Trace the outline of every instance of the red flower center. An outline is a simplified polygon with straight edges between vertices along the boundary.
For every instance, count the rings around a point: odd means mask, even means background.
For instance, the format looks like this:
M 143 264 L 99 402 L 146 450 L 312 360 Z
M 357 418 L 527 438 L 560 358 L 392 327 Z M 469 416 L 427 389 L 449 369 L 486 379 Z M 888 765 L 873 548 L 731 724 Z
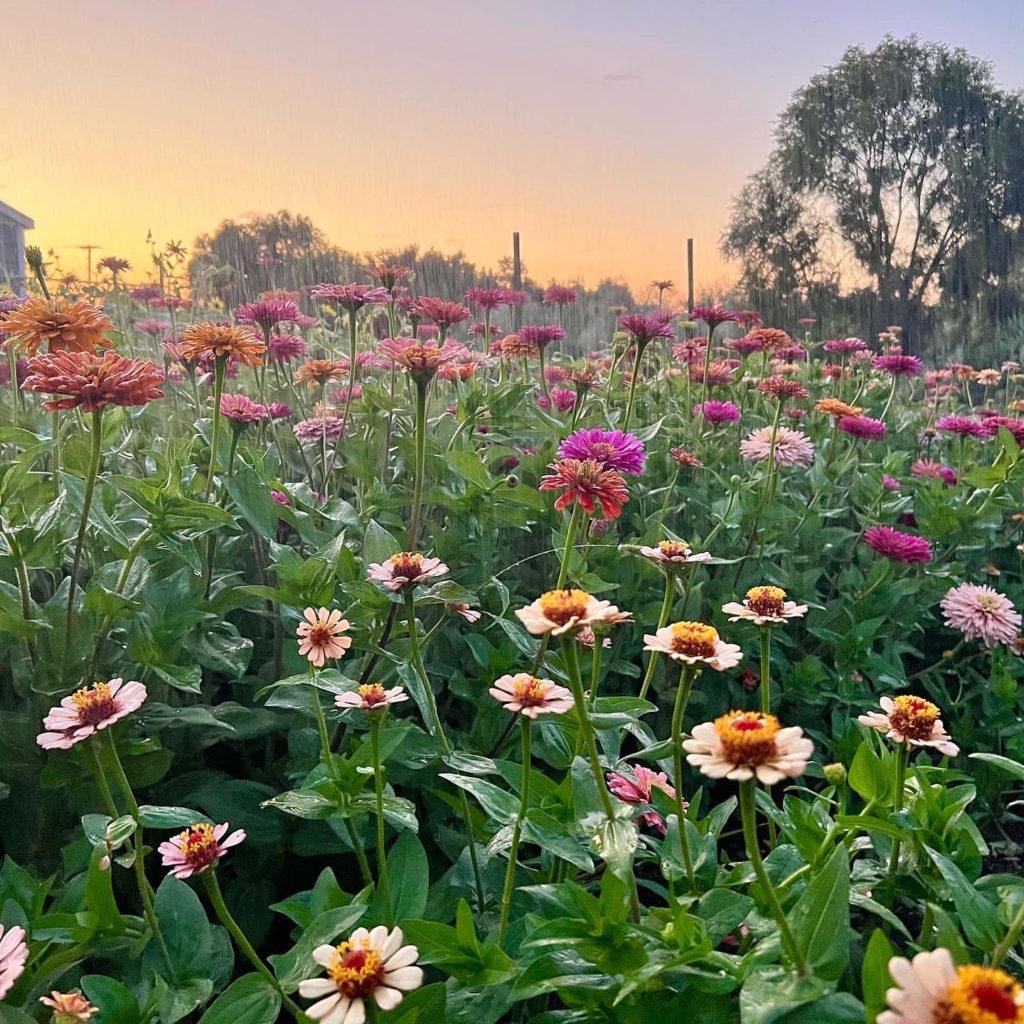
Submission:
M 111 694 L 109 684 L 97 682 L 93 686 L 80 689 L 72 697 L 72 701 L 78 711 L 80 721 L 82 725 L 97 726 L 115 714 L 117 710 L 116 698 Z

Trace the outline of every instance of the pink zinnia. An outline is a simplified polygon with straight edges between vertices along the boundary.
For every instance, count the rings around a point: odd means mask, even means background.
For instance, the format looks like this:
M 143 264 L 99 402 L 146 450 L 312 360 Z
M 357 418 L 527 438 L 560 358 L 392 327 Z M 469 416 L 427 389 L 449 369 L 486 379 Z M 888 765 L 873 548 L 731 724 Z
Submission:
M 155 337 L 166 334 L 170 329 L 170 325 L 167 321 L 155 319 L 144 319 L 136 322 L 135 327 L 139 332 Z
M 360 709 L 364 714 L 379 714 L 388 710 L 390 706 L 408 700 L 408 695 L 401 685 L 386 689 L 379 682 L 360 685 L 356 690 L 346 692 L 335 697 L 335 705 L 344 710 Z
M 570 690 L 557 684 L 550 680 L 538 678 L 527 673 L 518 673 L 514 675 L 506 674 L 497 679 L 489 690 L 489 694 L 502 704 L 505 710 L 520 714 L 527 718 L 534 719 L 543 714 L 563 714 L 573 708 L 573 698 Z
M 746 336 L 730 340 L 725 344 L 729 349 L 738 353 L 742 356 L 746 356 L 763 350 L 762 342 L 757 338 Z
M 557 325 L 526 325 L 519 328 L 516 333 L 523 343 L 535 345 L 540 350 L 545 349 L 548 344 L 565 339 L 565 330 Z
M 939 418 L 935 423 L 935 429 L 961 436 L 969 436 L 977 438 L 983 438 L 992 435 L 985 422 L 966 416 L 953 415 Z
M 448 574 L 448 566 L 437 557 L 427 557 L 417 552 L 402 552 L 392 555 L 385 563 L 371 563 L 367 568 L 368 579 L 380 583 L 389 591 L 396 592 Z
M 307 419 L 296 423 L 293 427 L 294 434 L 298 442 L 303 445 L 321 444 L 324 438 L 331 443 L 340 437 L 343 424 L 340 418 L 328 415 L 322 418 Z
M 553 388 L 550 393 L 550 397 L 542 395 L 538 396 L 536 404 L 547 411 L 553 405 L 560 412 L 567 412 L 574 408 L 577 397 L 575 390 L 561 388 Z
M 80 689 L 62 700 L 59 706 L 52 708 L 42 723 L 47 731 L 37 735 L 37 743 L 44 749 L 68 749 L 134 712 L 145 702 L 147 695 L 146 687 L 138 681 L 125 682 L 120 677 L 98 683 Z
M 626 803 L 633 804 L 651 804 L 653 789 L 658 789 L 670 799 L 675 800 L 676 792 L 664 772 L 655 772 L 642 765 L 634 765 L 632 779 L 620 772 L 610 772 L 605 775 L 609 791 L 616 797 Z M 666 830 L 664 819 L 654 810 L 642 813 L 639 820 L 644 824 L 664 834 Z M 685 810 L 689 805 L 685 802 L 683 806 Z
M 946 626 L 959 630 L 967 640 L 979 639 L 989 649 L 997 643 L 1011 645 L 1017 640 L 1023 618 L 1008 598 L 988 586 L 964 583 L 947 591 L 940 604 Z
M 738 322 L 741 318 L 740 314 L 721 307 L 706 306 L 696 307 L 690 311 L 690 319 L 695 320 L 702 320 L 707 324 L 711 335 L 719 324 L 729 322 Z
M 943 480 L 948 487 L 957 484 L 957 474 L 953 469 L 933 460 L 919 459 L 914 462 L 910 469 L 910 474 L 917 477 Z
M 837 424 L 839 428 L 852 436 L 874 440 L 883 439 L 886 434 L 886 424 L 882 421 L 867 416 L 860 415 L 856 416 L 844 416 L 839 419 Z
M 230 825 L 226 822 L 214 826 L 207 823 L 198 823 L 159 845 L 158 851 L 161 855 L 163 866 L 170 868 L 170 874 L 179 879 L 186 879 L 216 866 L 230 848 L 238 845 L 246 839 L 246 832 L 240 828 L 224 838 Z
M 331 301 L 353 314 L 365 305 L 378 305 L 385 304 L 391 300 L 391 294 L 386 288 L 357 284 L 319 284 L 310 289 L 310 296 L 319 301 Z
M 283 402 L 272 402 L 267 407 L 268 413 L 271 418 L 275 420 L 280 419 L 286 419 L 292 417 L 292 411 L 289 405 Z
M 643 443 L 637 436 L 617 430 L 607 431 L 597 428 L 585 428 L 574 432 L 560 444 L 557 453 L 561 459 L 596 460 L 606 469 L 611 469 L 633 475 L 643 475 L 646 461 L 646 455 Z
M 275 334 L 270 337 L 269 346 L 269 357 L 279 363 L 286 363 L 306 356 L 307 352 L 306 342 L 299 336 Z
M 481 309 L 488 310 L 493 310 L 510 304 L 507 297 L 507 290 L 502 288 L 485 288 L 481 287 L 468 289 L 465 294 L 466 300 Z
M 4 999 L 23 972 L 29 953 L 28 945 L 25 941 L 26 934 L 24 928 L 17 926 L 5 928 L 0 924 L 0 1002 Z
M 296 634 L 299 642 L 298 653 L 316 667 L 323 667 L 326 660 L 336 660 L 342 658 L 351 646 L 353 639 L 344 635 L 350 627 L 350 623 L 342 617 L 342 613 L 337 609 L 329 610 L 325 606 L 317 610 L 308 606 L 303 613 L 304 621 L 300 622 L 296 628 Z
M 782 426 L 775 427 L 767 426 L 755 430 L 740 444 L 740 451 L 743 458 L 752 461 L 766 461 L 774 455 L 775 463 L 781 466 L 808 466 L 814 461 L 815 451 L 813 444 L 804 433 Z
M 627 314 L 618 318 L 618 323 L 621 328 L 629 333 L 639 346 L 644 347 L 652 341 L 659 338 L 672 340 L 675 336 L 675 329 L 671 320 L 659 315 Z
M 862 340 L 858 338 L 851 337 L 843 339 L 834 339 L 826 341 L 822 347 L 825 352 L 834 353 L 846 354 L 863 351 L 867 349 L 866 343 Z
M 267 418 L 269 410 L 263 405 L 255 402 L 243 395 L 226 393 L 221 395 L 220 412 L 223 417 L 241 425 L 258 422 Z
M 576 289 L 568 286 L 553 284 L 546 289 L 543 294 L 543 303 L 551 305 L 555 304 L 562 306 L 576 303 L 578 296 Z
M 872 367 L 896 376 L 903 375 L 917 375 L 923 372 L 923 364 L 921 359 L 915 356 L 897 353 L 873 357 Z
M 877 553 L 895 562 L 911 564 L 929 562 L 932 558 L 932 549 L 930 543 L 923 538 L 904 533 L 888 526 L 874 526 L 864 532 L 864 542 Z
M 446 300 L 436 297 L 423 297 L 416 300 L 412 312 L 417 316 L 431 321 L 440 327 L 449 328 L 471 317 L 471 312 L 468 308 L 460 303 Z
M 731 402 L 727 401 L 708 400 L 701 404 L 695 405 L 693 410 L 696 415 L 701 415 L 707 422 L 715 424 L 738 421 L 741 417 L 741 412 L 738 406 Z
M 267 333 L 272 326 L 283 323 L 296 323 L 300 312 L 296 303 L 290 300 L 278 298 L 260 300 L 239 305 L 235 311 L 236 320 L 241 323 L 259 326 Z

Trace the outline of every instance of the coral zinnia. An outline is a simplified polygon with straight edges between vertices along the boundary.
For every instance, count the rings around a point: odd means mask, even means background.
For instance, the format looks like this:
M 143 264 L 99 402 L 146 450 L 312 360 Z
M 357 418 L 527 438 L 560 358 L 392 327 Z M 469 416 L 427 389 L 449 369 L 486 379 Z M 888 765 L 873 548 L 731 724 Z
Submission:
M 765 785 L 772 785 L 784 778 L 795 778 L 804 772 L 813 751 L 812 741 L 804 737 L 800 727 L 781 728 L 775 716 L 747 711 L 733 711 L 711 722 L 704 723 L 692 729 L 691 738 L 683 741 L 689 763 L 711 778 L 726 778 L 736 781 L 744 781 L 755 777 Z
M 440 367 L 468 356 L 468 351 L 464 345 L 447 341 L 440 345 L 436 343 L 424 344 L 409 338 L 383 339 L 379 346 L 379 352 L 407 371 L 414 380 L 423 381 L 430 380 L 437 372 Z
M 45 342 L 50 353 L 65 351 L 78 352 L 95 352 L 97 348 L 109 348 L 112 344 L 104 334 L 113 327 L 111 321 L 101 310 L 84 300 L 71 301 L 61 297 L 52 298 L 32 297 L 2 315 L 0 327 L 15 348 L 33 356 Z
M 416 300 L 412 310 L 413 314 L 436 324 L 440 327 L 449 328 L 471 317 L 471 310 L 460 303 L 446 300 L 436 297 L 421 297 Z
M 263 341 L 256 337 L 248 327 L 220 324 L 211 320 L 189 325 L 183 332 L 180 341 L 180 357 L 185 361 L 194 361 L 206 357 L 215 359 L 233 357 L 247 367 L 261 364 L 266 348 Z
M 323 387 L 331 382 L 343 379 L 347 372 L 346 366 L 341 362 L 324 359 L 315 359 L 306 362 L 299 366 L 294 375 L 295 382 L 299 384 L 305 384 L 311 387 Z
M 592 459 L 600 462 L 605 469 L 612 469 L 633 475 L 642 475 L 646 459 L 644 445 L 637 436 L 617 430 L 609 431 L 594 428 L 578 430 L 561 442 L 557 453 L 561 459 Z
M 621 514 L 623 505 L 629 500 L 629 494 L 622 477 L 617 470 L 607 469 L 596 459 L 563 458 L 549 464 L 554 473 L 542 477 L 539 486 L 541 491 L 558 490 L 563 491 L 553 506 L 560 511 L 577 502 L 589 516 L 598 515 L 605 520 L 614 520 Z
M 330 611 L 325 607 L 321 607 L 318 611 L 308 606 L 303 613 L 304 620 L 297 625 L 296 632 L 299 642 L 298 653 L 316 667 L 322 667 L 327 659 L 341 659 L 352 643 L 352 639 L 344 635 L 351 625 L 337 608 Z
M 93 1005 L 78 992 L 62 993 L 54 989 L 48 997 L 40 997 L 40 1002 L 52 1010 L 54 1024 L 70 1024 L 75 1021 L 82 1022 L 88 1021 L 90 1017 L 99 1012 L 99 1008 Z
M 966 640 L 980 639 L 986 647 L 992 647 L 997 643 L 1014 644 L 1021 626 L 1022 617 L 1008 598 L 987 585 L 964 583 L 947 591 L 940 604 L 946 626 L 962 631 Z
M 152 362 L 127 358 L 112 352 L 97 354 L 86 351 L 64 351 L 54 354 L 37 356 L 30 360 L 23 389 L 61 397 L 43 403 L 46 410 L 63 410 L 79 408 L 86 412 L 97 412 L 110 405 L 137 406 L 164 396 L 158 386 L 165 379 L 162 370 Z
M 497 679 L 489 690 L 490 695 L 500 702 L 507 711 L 519 713 L 524 716 L 533 719 L 543 714 L 562 714 L 572 709 L 573 701 L 571 691 L 547 679 L 541 679 L 527 673 L 518 673 L 514 675 L 506 674 Z
M 774 427 L 766 426 L 755 430 L 740 444 L 740 452 L 744 459 L 755 461 L 766 461 L 774 455 L 774 461 L 781 466 L 808 466 L 814 461 L 815 451 L 813 444 L 806 435 L 801 432 L 782 426 Z
M 694 554 L 690 545 L 684 541 L 664 540 L 658 543 L 657 547 L 641 546 L 639 550 L 640 554 L 664 568 L 707 562 L 711 560 L 713 556 L 708 552 Z
M 911 564 L 929 562 L 932 557 L 932 549 L 930 543 L 923 538 L 904 533 L 888 526 L 874 526 L 864 532 L 864 542 L 879 554 L 895 562 Z
M 266 419 L 269 414 L 266 406 L 255 402 L 246 396 L 239 394 L 226 394 L 221 395 L 220 410 L 221 415 L 240 427 Z
M 859 723 L 882 732 L 887 738 L 911 747 L 932 746 L 944 755 L 955 756 L 960 750 L 948 737 L 941 719 L 939 708 L 931 702 L 919 697 L 908 695 L 901 695 L 894 698 L 882 696 L 880 703 L 883 712 L 871 712 L 858 716 Z
M 207 823 L 197 823 L 170 839 L 160 844 L 158 851 L 161 855 L 163 866 L 170 868 L 170 874 L 179 879 L 186 879 L 216 866 L 230 848 L 246 840 L 246 832 L 239 828 L 224 839 L 230 825 L 226 822 L 215 826 Z
M 784 330 L 768 327 L 761 327 L 753 330 L 745 337 L 760 344 L 760 351 L 773 352 L 790 347 L 794 344 L 792 339 Z
M 106 682 L 100 682 L 80 689 L 70 696 L 63 698 L 59 706 L 52 708 L 42 723 L 48 731 L 37 735 L 37 743 L 44 749 L 68 749 L 137 710 L 146 701 L 147 691 L 144 685 L 136 681 L 125 683 L 119 677 Z
M 815 407 L 817 411 L 837 419 L 844 417 L 855 417 L 860 415 L 863 411 L 861 407 L 850 405 L 840 400 L 833 398 L 826 398 L 818 401 Z

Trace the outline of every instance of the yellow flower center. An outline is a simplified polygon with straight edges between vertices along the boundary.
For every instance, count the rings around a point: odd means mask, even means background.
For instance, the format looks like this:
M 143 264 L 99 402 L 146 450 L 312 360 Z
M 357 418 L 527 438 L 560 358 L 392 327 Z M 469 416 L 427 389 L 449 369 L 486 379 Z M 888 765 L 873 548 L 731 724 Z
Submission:
M 779 730 L 778 720 L 773 716 L 752 712 L 734 711 L 717 719 L 714 724 L 726 759 L 736 765 L 757 766 L 769 761 L 776 753 L 776 735 Z
M 684 558 L 689 556 L 692 550 L 686 542 L 682 541 L 661 541 L 658 545 L 660 552 L 668 558 Z
M 366 998 L 382 983 L 385 973 L 385 967 L 379 952 L 371 945 L 368 938 L 357 942 L 343 942 L 336 947 L 334 960 L 327 966 L 327 973 L 334 982 L 339 992 L 349 998 Z
M 999 1024 L 1005 1022 L 1024 1023 L 1024 991 L 1016 981 L 1003 971 L 973 966 L 958 968 L 957 978 L 935 1008 L 933 1019 L 936 1024 Z
M 550 685 L 545 681 L 532 676 L 524 678 L 517 678 L 513 684 L 513 694 L 516 700 L 524 706 L 539 706 L 545 703 L 547 693 Z
M 380 683 L 363 684 L 358 687 L 358 692 L 363 702 L 369 705 L 374 705 L 386 702 L 386 696 L 384 688 Z
M 891 725 L 904 736 L 910 739 L 923 740 L 930 738 L 936 721 L 940 714 L 939 708 L 925 699 L 913 696 L 901 695 L 894 699 L 894 708 L 889 716 Z
M 207 823 L 197 823 L 179 834 L 179 847 L 187 863 L 197 873 L 210 866 L 217 858 L 217 844 L 213 826 Z
M 80 720 L 83 725 L 98 725 L 116 712 L 116 701 L 107 683 L 98 682 L 89 687 L 82 688 L 75 692 L 71 698 L 74 705 L 78 711 Z
M 780 588 L 773 586 L 758 586 L 749 590 L 746 595 L 746 606 L 759 615 L 779 617 L 783 614 L 786 597 L 786 592 Z
M 590 598 L 586 591 L 566 589 L 546 592 L 539 599 L 542 612 L 547 619 L 556 623 L 560 626 L 564 626 L 574 618 L 579 619 L 585 615 Z
M 400 576 L 412 579 L 420 575 L 423 558 L 422 554 L 405 552 L 392 555 L 390 559 L 392 567 L 393 576 Z
M 685 621 L 672 624 L 670 645 L 674 652 L 692 657 L 709 658 L 714 656 L 719 638 L 718 632 L 711 626 L 698 622 Z

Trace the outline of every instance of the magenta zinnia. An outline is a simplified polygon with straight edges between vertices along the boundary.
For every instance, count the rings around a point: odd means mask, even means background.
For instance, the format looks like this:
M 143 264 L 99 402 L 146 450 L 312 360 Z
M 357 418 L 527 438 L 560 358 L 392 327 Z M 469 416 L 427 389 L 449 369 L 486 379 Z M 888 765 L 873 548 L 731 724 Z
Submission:
M 931 544 L 923 538 L 904 533 L 888 526 L 873 526 L 864 532 L 864 542 L 877 553 L 895 562 L 911 564 L 930 562 L 932 556 Z
M 874 357 L 872 364 L 874 369 L 881 370 L 895 376 L 906 375 L 917 375 L 923 372 L 923 363 L 919 357 L 897 353 Z
M 852 436 L 873 440 L 883 439 L 886 434 L 886 425 L 883 421 L 862 415 L 855 416 L 842 416 L 837 423 L 839 429 Z
M 637 436 L 617 430 L 607 431 L 596 428 L 578 430 L 565 439 L 558 448 L 559 457 L 565 459 L 595 459 L 606 469 L 612 469 L 633 475 L 641 475 L 644 471 L 646 456 L 644 446 Z

